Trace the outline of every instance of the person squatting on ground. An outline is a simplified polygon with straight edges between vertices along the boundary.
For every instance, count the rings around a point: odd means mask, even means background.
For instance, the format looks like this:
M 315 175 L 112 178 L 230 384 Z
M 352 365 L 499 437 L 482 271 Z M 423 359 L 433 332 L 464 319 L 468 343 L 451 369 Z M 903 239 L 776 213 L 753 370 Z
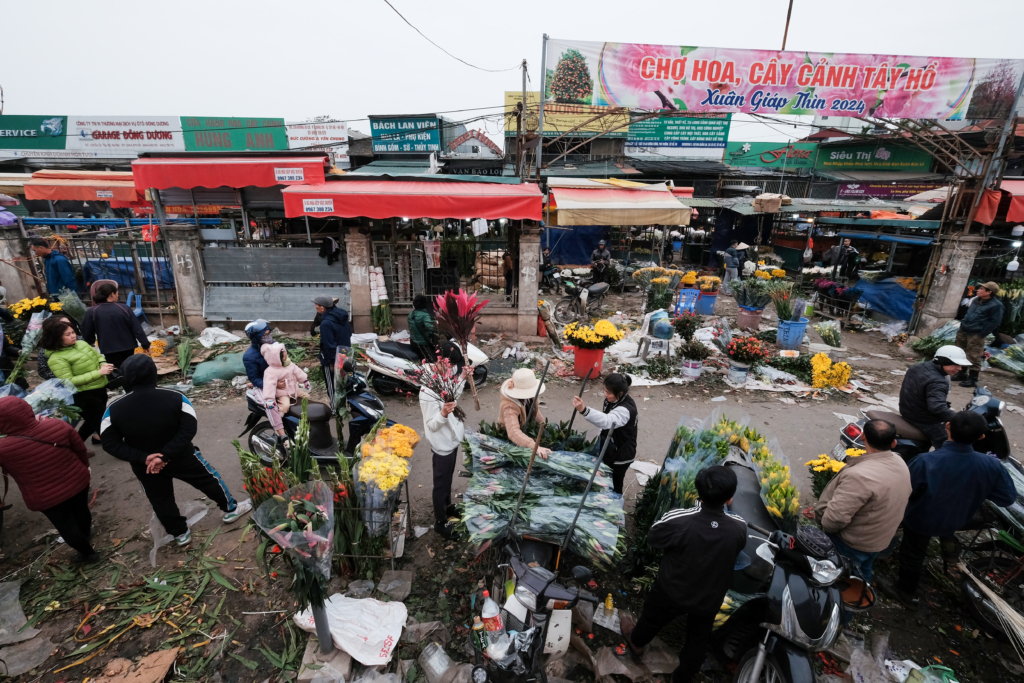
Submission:
M 918 363 L 907 370 L 900 392 L 899 401 L 899 412 L 902 417 L 929 437 L 934 448 L 940 448 L 947 438 L 946 424 L 955 414 L 947 400 L 950 384 L 950 377 L 958 373 L 966 366 L 971 366 L 963 350 L 953 345 L 944 345 L 937 350 L 931 362 Z
M 78 339 L 75 329 L 62 318 L 52 317 L 43 322 L 39 345 L 44 350 L 49 368 L 55 377 L 71 382 L 77 390 L 73 397 L 74 405 L 80 409 L 83 421 L 78 430 L 79 436 L 84 440 L 92 434 L 99 434 L 100 425 L 107 403 L 107 391 L 108 377 L 114 368 L 95 348 L 86 342 Z
M 420 388 L 419 401 L 424 424 L 424 433 L 431 447 L 433 479 L 432 501 L 435 520 L 434 530 L 446 539 L 457 540 L 451 518 L 459 516 L 452 502 L 451 490 L 454 473 L 458 459 L 458 452 L 465 433 L 464 423 L 453 414 L 457 406 L 457 401 L 465 387 L 466 378 L 472 373 L 472 366 L 466 366 L 460 348 L 454 342 L 444 342 L 439 349 L 439 356 L 448 360 L 462 375 L 463 381 L 458 390 L 456 400 L 442 404 L 439 397 L 428 388 Z
M 947 538 L 965 527 L 987 498 L 1000 507 L 1012 506 L 1018 495 L 1010 475 L 995 457 L 975 451 L 972 444 L 984 437 L 988 427 L 985 418 L 975 412 L 957 412 L 945 425 L 950 439 L 938 450 L 919 455 L 910 461 L 909 468 L 912 491 L 903 518 L 903 536 L 899 549 L 899 578 L 895 584 L 879 577 L 878 584 L 882 591 L 911 610 L 917 609 L 919 588 L 928 546 L 932 537 Z
M 530 421 L 539 422 L 544 419 L 538 406 L 533 406 L 539 382 L 533 371 L 525 368 L 516 370 L 510 379 L 503 384 L 500 391 L 499 420 L 505 428 L 509 440 L 519 447 L 533 448 L 535 440 L 523 432 L 522 428 Z M 540 446 L 538 441 L 537 455 L 546 460 L 551 453 L 551 449 Z M 546 390 L 546 385 L 540 384 L 540 395 Z
M 407 319 L 411 345 L 421 358 L 434 363 L 437 358 L 437 328 L 432 309 L 431 298 L 425 295 L 417 295 L 413 301 L 414 310 Z
M 889 422 L 882 420 L 870 420 L 864 424 L 865 453 L 860 456 L 847 458 L 846 464 L 825 488 L 814 507 L 815 516 L 836 547 L 837 552 L 851 561 L 863 579 L 871 583 L 873 575 L 873 564 L 879 553 L 888 547 L 895 535 L 911 492 L 910 473 L 902 457 L 891 451 L 896 442 L 896 427 Z
M 117 370 L 125 360 L 134 354 L 135 348 L 140 347 L 148 351 L 151 344 L 142 329 L 139 319 L 126 305 L 118 303 L 118 288 L 116 284 L 108 281 L 101 284 L 97 287 L 93 306 L 87 309 L 82 325 L 83 340 L 91 345 L 97 342 L 100 351 L 109 363 Z
M 174 479 L 179 480 L 192 486 L 216 503 L 224 513 L 222 518 L 225 523 L 232 523 L 251 510 L 251 500 L 236 502 L 220 475 L 202 456 L 192 442 L 198 427 L 195 411 L 187 397 L 177 391 L 157 388 L 157 368 L 151 357 L 139 354 L 128 359 L 122 367 L 127 394 L 113 401 L 103 416 L 101 435 L 104 450 L 115 457 L 128 462 L 143 488 L 157 517 L 167 533 L 175 537 L 178 546 L 185 546 L 191 541 L 191 534 L 185 518 L 180 512 L 174 496 Z
M 267 393 L 266 401 L 275 400 L 279 415 L 287 414 L 290 407 L 301 399 L 310 397 L 309 384 L 306 373 L 288 358 L 287 350 L 282 343 L 271 343 L 262 346 L 261 352 L 268 367 L 264 370 L 263 385 Z M 283 427 L 275 432 L 280 436 L 285 436 L 285 431 Z
M 268 365 L 261 351 L 263 345 L 273 343 L 269 321 L 258 319 L 249 323 L 244 329 L 251 342 L 250 346 L 243 355 L 243 363 L 249 383 L 253 386 L 254 399 L 265 406 L 267 416 L 275 433 L 280 434 L 284 432 L 282 413 L 278 411 L 276 399 L 276 390 L 268 391 L 265 397 L 263 392 L 264 388 L 263 378 Z
M 621 633 L 635 656 L 639 657 L 654 637 L 677 617 L 686 617 L 686 641 L 679 655 L 680 662 L 671 679 L 673 683 L 689 683 L 695 679 L 706 657 L 715 617 L 721 606 L 733 576 L 736 559 L 746 544 L 747 526 L 742 517 L 724 511 L 737 489 L 737 477 L 729 468 L 716 465 L 700 471 L 694 479 L 699 498 L 695 508 L 671 510 L 651 526 L 648 536 L 650 547 L 665 550 L 657 577 L 645 602 L 641 616 L 634 626 L 632 615 L 622 614 Z
M 976 289 L 976 296 L 970 303 L 956 335 L 954 344 L 964 351 L 970 366 L 970 370 L 961 370 L 951 381 L 958 381 L 962 387 L 976 387 L 985 346 L 985 339 L 1001 325 L 1004 317 L 1004 304 L 997 298 L 1000 291 L 999 285 L 994 282 L 987 282 Z
M 334 407 L 334 397 L 335 389 L 334 385 L 335 375 L 334 370 L 338 347 L 348 349 L 351 345 L 352 329 L 347 311 L 335 305 L 335 301 L 329 296 L 318 296 L 312 299 L 316 310 L 321 315 L 320 334 L 320 350 L 319 357 L 323 371 L 326 388 L 330 401 L 330 405 Z
M 50 418 L 36 419 L 30 405 L 20 397 L 9 396 L 0 398 L 0 434 L 6 435 L 0 441 L 0 470 L 14 479 L 20 490 L 26 508 L 43 513 L 68 545 L 76 551 L 72 563 L 93 563 L 100 559 L 91 545 L 92 518 L 89 506 L 90 474 L 88 452 L 82 440 L 71 426 L 61 420 Z
M 611 468 L 615 493 L 622 494 L 625 475 L 635 458 L 637 444 L 638 422 L 638 410 L 632 397 L 627 394 L 632 381 L 628 375 L 613 373 L 607 376 L 604 381 L 605 399 L 601 412 L 587 407 L 578 395 L 572 399 L 573 405 L 587 421 L 601 429 L 599 449 L 604 447 L 604 443 L 611 428 L 611 442 L 604 453 L 603 462 Z

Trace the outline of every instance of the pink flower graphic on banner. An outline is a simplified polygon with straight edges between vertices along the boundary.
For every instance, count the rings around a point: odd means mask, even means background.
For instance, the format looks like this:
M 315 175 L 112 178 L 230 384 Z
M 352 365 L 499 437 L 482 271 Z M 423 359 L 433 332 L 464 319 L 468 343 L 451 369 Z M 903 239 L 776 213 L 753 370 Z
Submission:
M 970 89 L 974 68 L 974 60 L 967 58 L 939 58 L 901 57 L 897 64 L 907 64 L 910 68 L 904 68 L 896 82 L 887 90 L 880 93 L 882 103 L 874 112 L 875 116 L 886 117 L 937 118 L 941 115 L 950 116 L 960 107 Z M 908 85 L 912 86 L 931 83 L 931 88 L 907 89 Z M 934 76 L 925 71 L 934 71 Z
M 856 69 L 852 87 L 838 87 L 834 79 L 831 85 L 808 86 L 808 90 L 813 89 L 814 96 L 826 101 L 825 107 L 817 110 L 820 114 L 839 116 L 870 116 L 873 109 L 878 105 L 880 88 L 873 85 L 882 66 L 890 67 L 900 63 L 901 58 L 893 55 L 853 54 L 842 54 L 830 55 L 810 53 L 809 58 L 814 59 L 813 66 L 817 67 L 823 58 L 827 58 L 823 65 L 825 82 L 828 83 L 829 67 L 834 67 L 832 72 L 841 78 L 843 74 L 852 74 L 851 68 Z M 831 107 L 837 102 L 835 110 Z
M 679 49 L 668 46 L 641 44 L 619 44 L 614 50 L 606 51 L 605 57 L 606 61 L 611 57 L 612 70 L 609 74 L 617 89 L 639 94 L 662 89 L 674 81 L 668 77 L 659 79 L 653 78 L 658 72 L 657 66 L 660 59 L 663 65 L 667 59 L 669 66 L 673 59 L 682 59 Z M 671 75 L 671 65 L 666 74 Z

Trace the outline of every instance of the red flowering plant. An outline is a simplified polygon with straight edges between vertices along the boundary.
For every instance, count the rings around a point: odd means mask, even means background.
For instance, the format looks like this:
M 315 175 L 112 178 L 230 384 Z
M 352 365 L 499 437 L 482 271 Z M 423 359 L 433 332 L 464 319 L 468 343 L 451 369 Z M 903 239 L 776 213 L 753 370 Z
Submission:
M 769 353 L 760 340 L 752 336 L 739 336 L 732 339 L 726 347 L 726 352 L 732 360 L 741 363 L 753 365 L 763 361 L 769 357 Z
M 671 319 L 672 324 L 676 332 L 687 342 L 692 340 L 694 332 L 700 327 L 700 318 L 691 311 L 685 311 L 679 315 Z
M 463 373 L 446 358 L 441 357 L 434 363 L 423 362 L 417 369 L 408 371 L 400 371 L 403 376 L 413 383 L 431 392 L 442 405 L 449 402 L 455 402 L 458 398 L 463 380 Z M 453 413 L 457 419 L 464 422 L 465 412 L 457 405 Z
M 468 363 L 468 346 L 476 325 L 482 315 L 482 309 L 488 304 L 489 300 L 479 301 L 476 294 L 459 289 L 458 292 L 449 290 L 435 298 L 434 308 L 440 330 L 449 334 L 459 346 Z M 473 396 L 476 410 L 480 410 L 475 384 L 471 381 L 469 385 Z

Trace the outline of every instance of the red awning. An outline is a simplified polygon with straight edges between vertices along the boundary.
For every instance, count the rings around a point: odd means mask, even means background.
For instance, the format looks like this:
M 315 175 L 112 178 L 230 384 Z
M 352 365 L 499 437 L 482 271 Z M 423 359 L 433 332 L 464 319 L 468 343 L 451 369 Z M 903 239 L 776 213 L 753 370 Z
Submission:
M 141 199 L 135 188 L 132 172 L 113 172 L 40 170 L 33 173 L 31 178 L 24 183 L 26 199 L 35 200 L 113 201 L 122 202 L 135 202 Z
M 448 218 L 522 219 L 541 220 L 543 195 L 535 184 L 514 185 L 510 184 L 433 181 L 362 181 L 346 180 L 317 185 L 298 185 L 282 189 L 286 216 L 290 218 L 307 215 L 314 216 L 364 217 L 380 219 L 396 217 L 441 219 Z
M 263 187 L 309 183 L 325 183 L 324 165 L 328 162 L 328 156 L 321 156 L 189 157 L 146 157 L 135 160 L 132 165 L 136 187 L 140 192 L 150 188 L 162 189 L 175 188 L 190 189 L 198 187 L 212 188 L 221 187 L 241 188 L 250 186 Z
M 1007 191 L 1012 195 L 1007 213 L 1007 222 L 1024 222 L 1024 181 L 1020 180 L 1004 180 L 1001 184 L 1001 189 Z

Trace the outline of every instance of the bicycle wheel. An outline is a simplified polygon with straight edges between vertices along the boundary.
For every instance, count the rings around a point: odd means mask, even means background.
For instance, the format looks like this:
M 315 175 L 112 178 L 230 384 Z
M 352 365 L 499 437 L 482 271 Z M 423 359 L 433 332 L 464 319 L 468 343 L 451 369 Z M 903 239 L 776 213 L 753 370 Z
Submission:
M 1014 609 L 1019 612 L 1024 611 L 1024 593 L 1020 590 L 1023 559 L 1000 553 L 978 556 L 965 564 L 968 570 Z M 961 584 L 962 591 L 968 610 L 986 633 L 1004 642 L 1010 642 L 998 617 L 998 609 L 969 576 L 963 576 Z

